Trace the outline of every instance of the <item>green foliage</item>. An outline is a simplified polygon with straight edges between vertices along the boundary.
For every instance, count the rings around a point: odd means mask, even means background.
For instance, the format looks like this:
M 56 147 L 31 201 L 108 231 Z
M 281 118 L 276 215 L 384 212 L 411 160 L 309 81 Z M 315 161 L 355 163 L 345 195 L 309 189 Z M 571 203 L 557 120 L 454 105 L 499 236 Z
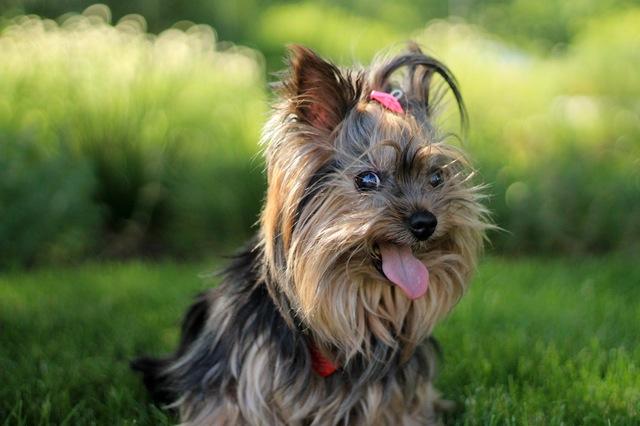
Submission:
M 253 52 L 241 49 L 217 50 L 211 28 L 195 26 L 183 31 L 172 29 L 154 37 L 141 32 L 140 18 L 130 17 L 114 27 L 104 23 L 100 16 L 109 11 L 97 6 L 82 16 L 70 17 L 61 27 L 51 21 L 22 17 L 5 29 L 0 39 L 0 128 L 3 132 L 4 161 L 26 176 L 2 190 L 3 208 L 23 208 L 12 204 L 10 190 L 17 191 L 25 203 L 37 204 L 39 195 L 30 189 L 41 179 L 47 179 L 41 190 L 48 194 L 51 185 L 59 185 L 45 173 L 67 176 L 74 182 L 85 176 L 76 189 L 72 182 L 57 191 L 67 188 L 76 208 L 84 207 L 88 216 L 95 217 L 95 210 L 100 210 L 100 235 L 90 235 L 91 240 L 101 240 L 96 252 L 114 255 L 162 251 L 179 254 L 183 251 L 198 252 L 198 248 L 212 247 L 247 234 L 257 215 L 261 185 L 259 168 L 250 162 L 255 149 L 265 103 L 261 64 Z M 28 261 L 38 253 L 40 247 L 28 242 L 39 226 L 60 230 L 76 226 L 52 221 L 75 221 L 75 215 L 60 216 L 29 217 L 34 226 L 9 222 L 16 249 L 25 246 L 13 256 Z M 38 150 L 39 161 L 47 171 L 40 172 L 26 163 L 23 170 L 19 166 L 24 150 Z M 73 162 L 84 167 L 74 172 Z
M 444 395 L 451 396 L 465 405 L 464 424 L 497 425 L 546 424 L 633 424 L 640 420 L 640 354 L 637 323 L 640 310 L 636 301 L 640 295 L 636 284 L 640 278 L 640 270 L 631 258 L 604 257 L 596 260 L 539 259 L 518 261 L 493 259 L 483 265 L 469 293 L 436 332 L 444 351 L 444 364 L 440 382 Z
M 640 12 L 636 7 L 591 19 L 585 15 L 572 31 L 571 44 L 549 56 L 521 50 L 476 26 L 454 21 L 437 21 L 421 28 L 419 16 L 399 26 L 389 17 L 404 15 L 402 4 L 365 10 L 358 1 L 349 9 L 333 3 L 274 3 L 264 10 L 244 34 L 264 50 L 266 61 L 255 51 L 217 43 L 211 27 L 182 23 L 157 35 L 145 33 L 145 18 L 132 14 L 110 26 L 111 12 L 106 6 L 93 5 L 81 15 L 68 15 L 59 22 L 23 16 L 5 22 L 0 37 L 0 163 L 13 165 L 0 173 L 22 174 L 0 185 L 0 208 L 5 213 L 0 226 L 2 265 L 16 265 L 95 256 L 159 255 L 196 256 L 247 237 L 257 218 L 265 183 L 257 143 L 267 107 L 263 62 L 273 69 L 280 66 L 283 45 L 301 41 L 340 63 L 365 62 L 387 45 L 399 50 L 406 38 L 416 38 L 428 52 L 444 60 L 459 78 L 471 116 L 471 132 L 466 148 L 475 160 L 482 180 L 489 183 L 495 222 L 507 231 L 492 235 L 494 249 L 511 253 L 596 253 L 611 250 L 635 251 L 640 247 L 640 110 L 638 103 L 640 84 L 637 40 L 630 36 L 640 24 Z M 61 189 L 68 192 L 63 214 L 41 215 L 36 207 L 48 204 Z M 440 119 L 445 129 L 455 126 L 453 111 L 445 109 Z
M 93 246 L 98 220 L 98 211 L 91 201 L 93 178 L 88 165 L 62 148 L 47 152 L 48 148 L 31 140 L 25 135 L 23 140 L 14 140 L 0 132 L 0 202 L 2 219 L 0 223 L 0 267 L 8 267 L 41 262 L 66 261 L 83 256 L 83 252 Z
M 461 23 L 435 22 L 411 36 L 419 41 L 428 52 L 444 60 L 459 78 L 471 117 L 471 133 L 466 147 L 476 160 L 481 179 L 490 184 L 491 206 L 496 223 L 508 232 L 492 234 L 493 245 L 496 249 L 513 253 L 548 252 L 581 253 L 614 250 L 637 251 L 640 232 L 640 129 L 640 110 L 636 101 L 640 93 L 640 76 L 632 71 L 640 66 L 636 39 L 629 37 L 640 24 L 640 10 L 631 9 L 587 21 L 575 35 L 575 43 L 558 56 L 541 56 L 517 49 L 477 27 Z M 383 46 L 395 45 L 410 37 L 409 31 L 378 20 L 315 4 L 303 3 L 269 8 L 257 30 L 268 52 L 292 39 L 310 45 L 338 62 L 349 63 L 355 58 L 366 62 Z M 446 110 L 441 117 L 445 128 L 451 125 L 452 112 Z
M 553 48 L 560 49 L 570 43 L 583 24 L 592 17 L 604 14 L 611 10 L 622 9 L 637 3 L 632 0 L 575 0 L 570 2 L 559 0 L 548 0 L 543 2 L 532 0 L 476 0 L 472 1 L 426 0 L 316 0 L 303 2 L 301 9 L 316 7 L 330 15 L 334 13 L 355 16 L 363 25 L 347 28 L 348 33 L 367 33 L 379 23 L 405 32 L 422 26 L 434 19 L 442 19 L 453 16 L 484 27 L 499 35 L 527 48 L 542 50 Z M 232 40 L 264 51 L 269 46 L 254 34 L 255 25 L 261 26 L 265 16 L 281 9 L 294 9 L 302 2 L 292 2 L 285 0 L 237 0 L 233 1 L 205 0 L 180 1 L 176 0 L 105 0 L 117 19 L 130 13 L 139 13 L 147 18 L 150 31 L 158 32 L 181 20 L 187 20 L 212 25 L 224 40 Z M 71 11 L 81 11 L 95 2 L 90 0 L 0 0 L 0 13 L 12 14 L 31 13 L 51 18 L 55 18 Z M 304 13 L 285 22 L 285 27 L 308 26 L 316 29 L 329 22 L 309 20 Z M 323 39 L 330 40 L 335 36 L 328 24 Z M 380 40 L 380 34 L 374 34 L 369 40 Z M 271 27 L 278 33 L 282 27 Z
M 94 265 L 76 269 L 43 271 L 35 274 L 11 274 L 0 277 L 0 321 L 3 325 L 0 348 L 0 380 L 3 384 L 0 394 L 0 416 L 4 425 L 95 424 L 173 424 L 167 416 L 149 404 L 138 377 L 127 366 L 135 354 L 164 352 L 176 342 L 178 330 L 174 328 L 187 305 L 189 296 L 205 285 L 195 274 L 206 271 L 192 265 L 184 266 L 169 264 L 152 267 L 136 263 L 125 265 Z
M 445 397 L 457 401 L 464 409 L 450 418 L 452 424 L 468 425 L 575 424 L 637 424 L 640 419 L 640 308 L 637 301 L 640 296 L 640 269 L 635 259 L 611 256 L 596 260 L 487 260 L 468 293 L 436 332 L 444 353 L 437 385 Z M 174 348 L 178 338 L 178 321 L 195 294 L 213 283 L 197 276 L 212 269 L 202 265 L 148 264 L 130 263 L 126 264 L 91 264 L 72 269 L 44 269 L 33 273 L 16 272 L 0 275 L 0 323 L 4 325 L 0 340 L 0 416 L 8 424 L 168 424 L 173 421 L 151 406 L 138 377 L 128 370 L 128 361 L 138 354 L 162 354 Z
M 471 115 L 471 133 L 468 148 L 478 161 L 478 167 L 485 180 L 494 185 L 492 209 L 497 223 L 511 233 L 494 235 L 495 245 L 510 252 L 600 252 L 613 249 L 637 250 L 640 224 L 636 219 L 640 213 L 640 111 L 637 100 L 640 95 L 640 78 L 630 70 L 640 66 L 636 40 L 628 37 L 640 23 L 640 10 L 634 9 L 592 21 L 577 37 L 567 54 L 552 58 L 543 58 L 512 49 L 482 31 L 467 26 L 435 25 L 428 28 L 420 39 L 455 70 L 461 82 Z
M 339 63 L 352 64 L 354 60 L 367 61 L 382 49 L 407 39 L 408 30 L 399 31 L 393 26 L 382 21 L 368 19 L 334 6 L 325 6 L 315 3 L 299 3 L 274 6 L 268 9 L 262 16 L 258 24 L 252 29 L 255 33 L 251 38 L 260 41 L 260 47 L 268 58 L 276 57 L 268 63 L 273 68 L 282 63 L 280 57 L 285 53 L 283 47 L 292 42 L 310 46 Z

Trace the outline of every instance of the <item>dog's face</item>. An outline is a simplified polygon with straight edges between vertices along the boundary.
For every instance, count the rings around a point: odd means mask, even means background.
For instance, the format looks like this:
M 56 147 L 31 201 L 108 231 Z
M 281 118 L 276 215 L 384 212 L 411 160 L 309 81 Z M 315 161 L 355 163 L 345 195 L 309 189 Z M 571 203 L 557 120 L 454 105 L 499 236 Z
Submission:
M 343 363 L 356 353 L 367 353 L 375 340 L 410 353 L 415 345 L 430 332 L 435 322 L 455 304 L 462 294 L 481 250 L 486 214 L 478 188 L 470 183 L 472 171 L 462 152 L 445 142 L 433 125 L 433 106 L 430 98 L 431 76 L 441 73 L 460 102 L 455 82 L 445 67 L 415 49 L 410 53 L 381 63 L 370 70 L 341 71 L 300 47 L 292 49 L 290 76 L 284 83 L 283 98 L 265 132 L 269 186 L 262 222 L 262 229 L 269 274 L 278 284 L 289 305 L 321 344 L 339 348 Z M 391 92 L 391 73 L 402 67 L 407 68 L 404 80 L 394 93 L 404 112 L 394 112 L 368 97 L 372 90 Z

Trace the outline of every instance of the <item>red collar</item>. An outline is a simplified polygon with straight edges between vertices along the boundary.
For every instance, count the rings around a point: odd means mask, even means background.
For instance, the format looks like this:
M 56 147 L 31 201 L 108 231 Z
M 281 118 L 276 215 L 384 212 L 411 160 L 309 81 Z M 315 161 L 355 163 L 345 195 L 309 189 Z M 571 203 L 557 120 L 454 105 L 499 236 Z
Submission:
M 311 357 L 313 370 L 318 374 L 323 377 L 327 377 L 333 374 L 339 367 L 320 352 L 316 345 L 310 342 L 308 345 Z

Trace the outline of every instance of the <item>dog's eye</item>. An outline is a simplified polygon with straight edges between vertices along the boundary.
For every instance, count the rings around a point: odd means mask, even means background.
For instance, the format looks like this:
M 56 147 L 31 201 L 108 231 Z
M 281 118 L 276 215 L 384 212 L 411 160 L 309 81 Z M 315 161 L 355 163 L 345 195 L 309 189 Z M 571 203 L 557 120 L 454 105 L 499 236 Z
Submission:
M 371 171 L 366 171 L 361 173 L 356 176 L 355 181 L 356 188 L 360 191 L 368 191 L 375 190 L 379 188 L 381 182 L 379 176 L 375 172 Z
M 435 188 L 436 187 L 440 185 L 444 182 L 444 177 L 441 170 L 437 170 L 431 174 L 429 178 L 429 182 L 431 186 Z

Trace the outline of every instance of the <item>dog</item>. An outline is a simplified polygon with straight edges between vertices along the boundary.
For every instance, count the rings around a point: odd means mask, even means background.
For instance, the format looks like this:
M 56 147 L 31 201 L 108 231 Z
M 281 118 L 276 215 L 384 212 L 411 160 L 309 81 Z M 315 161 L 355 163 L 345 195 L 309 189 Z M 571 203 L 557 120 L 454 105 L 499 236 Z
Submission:
M 268 185 L 257 236 L 231 261 L 218 286 L 198 296 L 184 318 L 178 351 L 165 358 L 141 358 L 133 363 L 156 401 L 176 410 L 185 425 L 437 425 L 444 402 L 433 385 L 440 349 L 431 334 L 435 324 L 457 303 L 466 290 L 482 250 L 489 221 L 482 186 L 475 182 L 474 171 L 462 148 L 435 124 L 441 101 L 433 76 L 439 76 L 441 90 L 452 94 L 464 124 L 467 114 L 455 77 L 443 63 L 423 53 L 414 42 L 405 53 L 379 58 L 368 68 L 341 69 L 303 46 L 290 46 L 288 69 L 276 89 L 278 96 L 262 135 Z

